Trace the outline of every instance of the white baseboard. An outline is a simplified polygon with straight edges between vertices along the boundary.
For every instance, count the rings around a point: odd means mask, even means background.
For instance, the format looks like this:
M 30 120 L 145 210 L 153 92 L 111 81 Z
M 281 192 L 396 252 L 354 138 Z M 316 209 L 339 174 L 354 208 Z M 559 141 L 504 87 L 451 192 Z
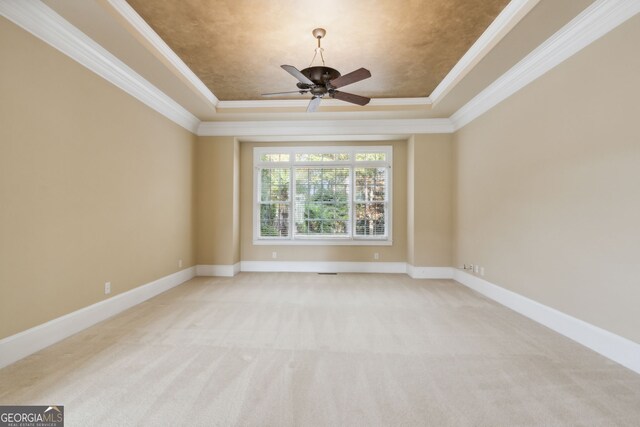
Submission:
M 83 330 L 138 304 L 187 281 L 194 277 L 196 271 L 195 267 L 190 267 L 107 299 L 55 319 L 27 330 L 0 340 L 0 368 L 4 367 Z
M 211 276 L 232 277 L 240 272 L 240 262 L 232 265 L 196 265 L 196 276 Z
M 403 262 L 344 262 L 304 261 L 241 261 L 241 271 L 248 272 L 301 272 L 338 273 L 406 273 L 406 264 Z
M 634 342 L 535 301 L 491 283 L 461 270 L 454 269 L 454 280 L 519 313 L 575 341 L 620 364 L 640 374 L 640 344 Z
M 232 277 L 241 271 L 246 272 L 301 272 L 338 273 L 394 273 L 399 274 L 406 273 L 411 277 L 417 279 L 453 279 L 453 267 L 416 267 L 403 262 L 347 262 L 313 261 L 244 261 L 231 265 L 196 265 L 196 276 L 213 276 Z
M 454 274 L 453 267 L 424 267 L 414 266 L 410 264 L 406 264 L 406 272 L 411 278 L 418 279 L 452 279 Z

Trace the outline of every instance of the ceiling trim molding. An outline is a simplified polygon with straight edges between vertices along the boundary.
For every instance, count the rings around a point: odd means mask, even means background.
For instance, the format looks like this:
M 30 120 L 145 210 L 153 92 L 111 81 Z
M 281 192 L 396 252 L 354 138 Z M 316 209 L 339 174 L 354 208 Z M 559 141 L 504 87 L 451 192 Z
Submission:
M 598 0 L 544 42 L 513 67 L 487 87 L 450 117 L 456 131 L 460 129 L 495 106 L 590 44 L 606 34 L 640 12 L 640 0 Z
M 107 0 L 117 13 L 131 25 L 139 34 L 142 37 L 192 86 L 195 91 L 211 103 L 214 107 L 218 104 L 219 100 L 212 92 L 149 25 L 125 0 Z
M 433 91 L 429 97 L 434 105 L 440 102 L 500 41 L 525 16 L 538 4 L 540 0 L 512 0 L 502 11 L 457 63 Z
M 406 140 L 411 136 L 406 134 L 402 135 L 401 134 L 377 135 L 356 135 L 358 134 L 348 135 L 335 134 L 333 135 L 304 135 L 282 136 L 248 136 L 235 138 L 240 142 L 333 142 L 337 141 L 346 142 L 361 142 L 365 141 L 369 142 L 376 141 L 393 141 Z
M 146 105 L 179 125 L 192 132 L 196 131 L 200 120 L 170 97 L 149 82 L 120 60 L 40 1 L 8 0 L 1 0 L 0 5 L 0 14 L 19 26 L 137 99 Z
M 377 135 L 381 134 L 408 135 L 418 133 L 450 133 L 454 131 L 451 121 L 446 119 L 399 119 L 377 120 L 330 120 L 266 121 L 244 121 L 224 122 L 220 121 L 208 122 L 201 122 L 196 135 L 203 136 L 231 136 L 240 137 L 263 136 L 299 136 L 322 135 Z
M 217 108 L 223 109 L 227 108 L 231 109 L 250 108 L 306 108 L 310 100 L 306 98 L 304 99 L 268 100 L 255 100 L 219 101 Z M 415 98 L 373 98 L 367 106 L 404 106 L 427 105 L 431 105 L 431 101 L 429 97 L 419 97 Z M 346 106 L 345 102 L 333 99 L 323 99 L 321 106 L 333 107 Z

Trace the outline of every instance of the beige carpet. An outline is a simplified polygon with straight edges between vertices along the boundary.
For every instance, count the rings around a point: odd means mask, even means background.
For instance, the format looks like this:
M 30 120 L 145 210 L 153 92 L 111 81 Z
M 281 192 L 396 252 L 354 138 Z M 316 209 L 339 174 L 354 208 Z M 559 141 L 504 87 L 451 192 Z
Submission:
M 451 281 L 410 279 L 406 275 L 243 273 L 233 278 L 198 278 L 0 371 L 0 404 L 64 404 L 67 426 L 189 425 L 216 426 L 329 426 L 464 425 L 483 426 L 640 425 L 640 376 L 531 321 Z

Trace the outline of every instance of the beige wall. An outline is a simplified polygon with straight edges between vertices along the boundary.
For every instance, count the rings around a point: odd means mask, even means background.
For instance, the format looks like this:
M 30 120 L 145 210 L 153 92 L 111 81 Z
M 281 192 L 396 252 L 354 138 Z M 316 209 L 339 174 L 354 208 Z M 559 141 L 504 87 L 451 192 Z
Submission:
M 240 144 L 236 139 L 234 142 L 234 153 L 233 162 L 234 166 L 233 181 L 233 220 L 232 234 L 233 254 L 233 264 L 237 263 L 241 261 L 240 223 Z
M 333 246 L 253 245 L 253 148 L 260 146 L 285 146 L 308 145 L 308 142 L 238 143 L 234 137 L 200 137 L 197 149 L 197 263 L 209 265 L 229 265 L 240 261 L 273 261 L 272 253 L 277 252 L 276 261 L 348 261 L 361 262 L 374 261 L 374 253 L 378 253 L 380 262 L 409 262 L 417 266 L 450 266 L 452 255 L 452 152 L 451 135 L 417 135 L 408 141 L 374 142 L 362 142 L 361 145 L 393 145 L 393 246 Z M 318 142 L 317 145 L 354 145 L 358 142 Z
M 640 60 L 637 43 L 640 38 L 640 16 L 636 16 L 525 88 L 461 130 L 454 136 L 457 168 L 456 203 L 456 264 L 475 263 L 485 267 L 487 280 L 639 343 L 640 335 L 638 268 L 640 264 L 640 133 L 638 122 Z
M 379 253 L 379 262 L 409 262 L 417 266 L 450 266 L 452 257 L 452 152 L 451 135 L 417 135 L 408 141 L 376 142 L 362 142 L 363 145 L 393 145 L 393 246 L 341 246 L 335 245 L 317 246 L 253 245 L 253 148 L 260 146 L 285 146 L 308 145 L 308 142 L 238 143 L 234 137 L 200 137 L 197 149 L 197 263 L 209 265 L 229 265 L 240 261 L 273 261 L 272 253 L 277 252 L 276 261 L 374 261 L 374 253 Z M 353 145 L 357 142 L 319 142 L 318 145 Z
M 192 205 L 194 136 L 88 70 L 4 19 L 0 20 L 0 339 L 104 299 L 104 282 L 112 281 L 112 296 L 179 270 L 178 260 L 183 259 L 183 269 L 194 264 Z
M 196 264 L 230 265 L 241 261 L 273 261 L 272 252 L 278 252 L 277 261 L 372 261 L 376 251 L 381 261 L 408 262 L 416 266 L 483 265 L 487 280 L 640 343 L 637 309 L 640 292 L 635 276 L 640 250 L 640 200 L 638 189 L 640 178 L 640 133 L 634 123 L 640 91 L 640 62 L 633 41 L 640 39 L 640 17 L 635 17 L 453 135 L 417 135 L 406 141 L 362 143 L 368 145 L 394 145 L 393 246 L 255 246 L 252 242 L 253 146 L 298 145 L 294 143 L 239 143 L 234 137 L 195 137 L 68 58 L 1 18 L 0 22 L 0 140 L 0 339 L 104 299 L 103 282 L 111 281 L 114 295 L 176 271 L 181 258 L 184 268 Z
M 406 262 L 411 265 L 414 265 L 415 259 L 415 241 L 414 237 L 415 221 L 415 180 L 413 179 L 415 171 L 415 161 L 412 160 L 415 158 L 415 134 L 407 140 L 407 160 L 406 171 L 407 193 L 407 216 L 406 220 L 407 226 L 407 247 Z
M 197 161 L 196 165 L 197 219 L 197 264 L 210 265 L 231 265 L 240 261 L 239 231 L 239 144 L 234 137 L 200 137 L 197 146 L 196 153 Z
M 407 239 L 406 220 L 407 213 L 406 208 L 406 183 L 407 141 L 385 141 L 383 142 L 362 142 L 361 145 L 391 145 L 393 149 L 393 201 L 393 228 L 392 232 L 393 240 L 393 246 L 299 246 L 277 245 L 253 245 L 252 195 L 253 191 L 253 148 L 259 146 L 288 146 L 309 145 L 309 142 L 293 143 L 258 143 L 242 142 L 240 149 L 240 209 L 241 231 L 241 249 L 243 261 L 273 261 L 272 252 L 277 252 L 277 261 L 335 261 L 374 262 L 374 253 L 379 253 L 379 262 L 406 262 Z M 314 145 L 357 145 L 357 142 L 314 143 Z
M 415 266 L 438 267 L 448 267 L 452 265 L 452 234 L 453 230 L 452 215 L 453 155 L 451 134 L 422 134 L 413 136 L 408 142 L 409 151 L 407 172 L 408 190 L 408 263 Z

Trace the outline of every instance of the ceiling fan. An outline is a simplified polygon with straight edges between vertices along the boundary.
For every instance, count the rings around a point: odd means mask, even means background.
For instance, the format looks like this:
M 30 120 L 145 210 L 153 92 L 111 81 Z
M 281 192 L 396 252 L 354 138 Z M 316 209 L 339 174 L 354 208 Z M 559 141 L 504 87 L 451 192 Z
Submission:
M 370 71 L 364 68 L 359 69 L 344 75 L 332 68 L 325 66 L 323 54 L 323 50 L 321 46 L 321 40 L 326 34 L 326 30 L 322 28 L 315 28 L 312 33 L 317 40 L 317 46 L 311 65 L 319 52 L 322 60 L 322 66 L 313 66 L 300 70 L 291 65 L 281 65 L 282 68 L 298 80 L 297 86 L 299 89 L 295 91 L 262 94 L 262 96 L 276 96 L 294 93 L 306 94 L 308 93 L 312 94 L 312 98 L 307 108 L 307 112 L 316 112 L 323 97 L 328 96 L 332 98 L 363 106 L 370 102 L 370 98 L 357 95 L 337 90 L 337 89 L 345 86 L 371 77 Z

